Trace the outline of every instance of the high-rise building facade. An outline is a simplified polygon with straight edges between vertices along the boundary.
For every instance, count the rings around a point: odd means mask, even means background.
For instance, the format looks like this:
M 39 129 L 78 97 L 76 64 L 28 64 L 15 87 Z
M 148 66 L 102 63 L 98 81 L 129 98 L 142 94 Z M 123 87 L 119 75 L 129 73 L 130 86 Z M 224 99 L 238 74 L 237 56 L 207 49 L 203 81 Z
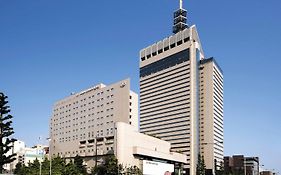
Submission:
M 187 164 L 184 166 L 186 174 L 195 174 L 197 162 L 198 154 L 202 154 L 206 162 L 209 162 L 205 168 L 213 170 L 215 166 L 213 162 L 223 160 L 223 129 L 222 72 L 213 59 L 206 61 L 197 30 L 195 25 L 189 27 L 186 23 L 186 11 L 182 7 L 182 1 L 179 9 L 174 14 L 174 25 L 173 30 L 174 34 L 164 39 L 145 48 L 140 51 L 140 131 L 147 134 L 156 136 L 171 143 L 172 151 L 179 151 L 187 155 Z M 209 87 L 203 82 L 214 84 Z M 208 65 L 212 62 L 211 67 Z
M 217 168 L 218 171 L 223 164 L 224 153 L 223 140 L 223 74 L 221 69 L 213 57 L 208 59 L 204 59 L 200 61 L 199 81 L 200 95 L 199 93 L 200 103 L 200 111 L 199 126 L 200 136 L 199 134 L 200 142 L 200 153 L 204 158 L 208 175 L 215 172 Z
M 110 154 L 114 154 L 114 146 L 115 142 L 114 133 L 114 122 L 123 122 L 131 125 L 138 129 L 138 95 L 130 90 L 130 80 L 126 79 L 108 86 L 100 84 L 78 93 L 73 94 L 70 96 L 59 101 L 54 105 L 53 114 L 50 123 L 50 138 L 51 136 L 50 151 L 51 155 L 58 155 L 67 158 L 72 158 L 78 155 L 82 156 L 89 167 L 93 167 L 103 156 Z

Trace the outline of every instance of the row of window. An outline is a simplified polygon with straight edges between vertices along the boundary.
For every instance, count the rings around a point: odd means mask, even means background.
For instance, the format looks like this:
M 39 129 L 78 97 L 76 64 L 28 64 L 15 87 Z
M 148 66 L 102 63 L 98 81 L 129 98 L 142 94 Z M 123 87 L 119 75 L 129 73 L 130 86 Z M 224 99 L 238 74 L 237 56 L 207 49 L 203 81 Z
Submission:
M 95 153 L 96 149 L 92 148 L 91 149 L 87 149 L 72 151 L 72 154 L 87 153 L 85 152 L 91 153 Z M 105 150 L 101 148 L 98 147 L 97 149 L 98 153 L 104 153 L 102 152 L 106 150 L 107 151 L 113 150 L 113 147 L 112 146 L 108 146 L 104 148 L 106 149 Z M 61 152 L 57 154 L 59 155 L 64 155 L 71 154 L 71 152 L 69 151 L 65 152 Z
M 140 80 L 140 86 L 142 89 L 142 86 L 147 85 L 154 82 L 154 81 L 158 82 L 157 81 L 167 78 L 166 77 L 172 76 L 170 75 L 173 74 L 180 73 L 176 71 L 188 70 L 189 72 L 190 68 L 189 69 L 190 65 L 190 61 L 187 61 L 187 62 L 177 65 L 168 69 L 166 69 L 162 71 L 158 74 L 154 74 L 148 77 L 141 77 Z
M 174 78 L 178 77 L 178 76 L 183 74 L 188 75 L 190 73 L 189 68 L 189 64 L 181 66 L 176 66 L 172 69 L 170 71 L 164 72 L 164 71 L 159 75 L 151 77 L 147 80 L 151 80 L 144 83 L 141 82 L 140 84 L 140 88 L 141 90 L 143 89 L 150 88 L 152 86 L 163 83 L 164 82 L 171 80 Z
M 110 128 L 106 129 L 106 132 L 103 132 L 103 130 L 100 130 L 96 131 L 96 135 L 95 136 L 93 131 L 92 134 L 90 131 L 88 134 L 88 138 L 92 138 L 106 136 L 110 136 L 114 134 L 113 128 L 108 129 Z M 59 140 L 60 143 L 66 142 L 70 142 L 72 141 L 86 139 L 86 134 L 84 133 L 82 134 L 79 135 L 81 136 L 76 135 L 65 137 L 60 137 Z
M 71 131 L 71 130 L 64 132 L 58 132 L 61 130 L 68 129 L 66 128 L 71 128 L 71 126 L 69 125 L 67 126 L 53 129 L 54 134 L 57 135 L 71 133 Z M 108 121 L 104 123 L 97 123 L 96 125 L 97 127 L 102 126 L 105 124 L 108 125 L 113 123 L 113 121 Z M 87 129 L 86 128 L 86 126 L 84 127 L 76 128 L 72 130 L 72 132 L 77 132 L 83 130 Z M 91 125 L 90 126 L 89 124 L 88 129 L 90 128 L 94 128 L 95 126 L 95 124 Z M 72 128 L 78 126 L 77 122 L 75 125 L 74 123 Z M 80 122 L 86 124 L 85 120 L 84 122 Z
M 190 111 L 185 111 L 183 112 L 175 113 L 168 115 L 161 116 L 145 119 L 141 118 L 140 120 L 141 126 L 149 125 L 150 124 L 154 123 L 163 122 L 176 119 L 185 118 L 189 117 L 190 115 Z M 188 118 L 187 120 L 189 120 Z M 172 117 L 174 118 L 171 118 Z
M 69 103 L 64 106 L 62 106 L 58 108 L 54 109 L 54 111 L 58 111 L 63 109 L 66 108 L 70 107 L 72 105 L 79 104 L 79 101 L 79 100 L 76 101 L 72 103 Z M 104 93 L 104 91 L 100 91 L 102 92 L 99 92 L 96 94 L 97 96 L 105 94 Z M 113 88 L 109 88 L 111 89 L 107 89 L 107 92 L 113 91 L 115 89 Z M 90 97 L 89 95 L 88 99 L 94 98 L 95 96 L 96 95 L 91 95 Z M 83 99 L 80 100 L 80 102 L 82 102 L 86 101 L 87 98 L 83 98 Z
M 173 43 L 173 37 L 177 37 L 176 36 L 172 36 L 171 38 L 164 40 L 162 46 L 161 44 L 156 45 L 149 47 L 151 48 L 146 49 L 144 54 L 141 58 L 141 61 L 145 61 L 147 59 L 151 58 L 153 56 L 157 56 L 155 55 L 160 54 L 164 52 L 164 51 L 168 51 L 168 50 L 180 45 L 189 41 L 190 41 L 190 37 L 187 37 L 176 42 L 175 40 Z M 169 42 L 167 46 L 164 46 L 163 44 L 167 42 L 167 41 Z M 156 50 L 155 51 L 151 50 L 154 48 L 152 47 L 158 47 L 154 49 Z M 182 33 L 178 33 L 179 36 Z M 149 52 L 151 53 L 146 53 Z
M 58 126 L 62 126 L 66 124 L 71 123 L 71 120 L 67 120 L 59 123 L 55 123 L 57 122 L 52 123 L 54 127 Z M 86 123 L 86 121 L 80 121 L 81 119 L 85 118 L 83 119 L 86 119 L 86 116 L 82 116 L 81 115 L 80 120 L 79 120 L 79 118 L 78 117 L 73 119 L 73 122 L 78 121 L 78 119 L 80 122 L 80 124 Z M 106 117 L 102 116 L 99 116 L 96 118 L 96 120 L 103 120 L 105 118 L 113 117 L 113 114 L 109 115 L 104 116 Z M 88 122 L 93 122 L 95 120 L 94 118 L 90 118 L 92 119 L 88 120 Z M 88 117 L 96 115 L 93 113 L 91 114 L 89 114 Z M 79 124 L 79 122 L 75 123 L 72 125 L 75 126 Z M 97 116 L 100 113 L 100 112 L 97 112 Z M 102 111 L 101 111 L 102 114 L 104 112 Z M 113 110 L 113 109 L 114 108 L 110 109 Z
M 54 116 L 56 116 L 71 112 L 71 109 L 68 109 L 64 111 L 61 111 L 58 113 L 57 114 L 55 110 L 54 112 Z M 114 103 L 113 99 L 112 101 L 109 101 L 106 103 L 107 105 L 112 104 Z M 82 108 L 83 108 L 87 106 L 87 103 L 83 104 L 79 107 Z M 94 101 L 90 101 L 92 102 L 88 102 L 88 105 L 94 104 L 96 102 Z M 80 108 L 77 106 L 75 107 L 73 107 L 72 110 L 77 110 Z M 108 96 L 108 100 L 110 98 L 112 98 L 115 96 L 113 94 L 110 96 Z M 103 101 L 104 99 L 102 98 L 100 99 L 98 99 L 97 102 Z M 102 105 L 98 105 L 95 107 L 101 107 L 105 104 L 100 104 Z M 91 109 L 93 108 L 89 108 L 89 110 Z
M 166 69 L 170 67 L 172 67 L 176 65 L 184 62 L 189 60 L 189 49 L 187 49 L 167 57 L 153 63 L 143 67 L 140 70 L 140 77 L 144 77 L 152 74 Z

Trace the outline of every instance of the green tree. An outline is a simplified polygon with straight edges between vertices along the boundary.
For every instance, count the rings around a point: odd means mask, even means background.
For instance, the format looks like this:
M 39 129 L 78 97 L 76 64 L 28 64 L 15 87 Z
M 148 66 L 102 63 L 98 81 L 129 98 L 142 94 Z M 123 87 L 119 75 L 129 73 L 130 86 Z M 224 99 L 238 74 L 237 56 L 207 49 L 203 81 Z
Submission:
M 19 161 L 16 165 L 14 172 L 14 174 L 18 175 L 22 175 L 23 164 L 20 162 Z
M 199 153 L 198 155 L 198 161 L 196 169 L 196 174 L 199 175 L 205 175 L 206 166 L 205 165 L 204 158 L 202 155 L 201 157 Z
M 46 157 L 42 163 L 41 161 L 41 174 L 44 175 L 49 175 L 50 162 Z
M 74 159 L 74 164 L 77 168 L 79 173 L 84 174 L 82 175 L 87 174 L 87 170 L 85 165 L 82 163 L 84 162 L 82 157 L 81 157 L 77 155 L 76 155 Z
M 97 166 L 93 168 L 92 167 L 91 174 L 92 175 L 105 175 L 106 173 L 106 167 L 102 164 Z
M 77 168 L 74 164 L 73 161 L 70 161 L 65 167 L 63 173 L 63 175 L 75 175 L 79 174 L 79 170 Z
M 5 96 L 1 91 L 0 93 L 0 141 L 1 139 L 0 146 L 0 174 L 2 174 L 4 169 L 3 168 L 4 165 L 13 162 L 15 159 L 15 154 L 13 154 L 7 155 L 8 151 L 12 149 L 15 139 L 11 139 L 10 137 L 13 133 L 14 134 L 13 128 L 11 126 L 12 122 L 11 119 L 13 118 L 12 115 L 8 114 L 10 113 L 10 107 L 6 104 L 8 103 L 7 98 L 9 97 Z
M 136 166 L 124 167 L 123 165 L 118 163 L 118 159 L 113 155 L 106 157 L 103 163 L 103 164 L 98 165 L 98 166 L 93 168 L 91 172 L 91 175 L 119 175 L 123 174 L 138 175 L 142 175 L 142 173 L 140 169 Z
M 33 163 L 30 163 L 29 165 L 29 169 L 31 174 L 39 174 L 40 170 L 40 163 L 37 158 L 36 158 Z
M 19 162 L 18 164 L 17 162 L 16 168 L 14 172 L 14 174 L 19 175 L 30 175 L 31 173 L 31 172 L 30 168 Z
M 107 171 L 106 172 L 107 175 L 114 175 L 119 172 L 118 167 L 118 161 L 116 157 L 114 156 L 109 156 L 107 157 L 106 157 L 104 166 L 105 166 Z
M 64 171 L 64 169 L 66 166 L 65 161 L 60 157 L 58 156 L 52 159 L 52 174 L 57 175 L 62 175 Z
M 125 172 L 125 174 L 136 175 L 142 175 L 142 171 L 136 166 L 131 166 L 127 168 Z
M 224 166 L 223 161 L 221 161 L 219 167 L 215 170 L 215 174 L 217 175 L 221 175 L 226 174 L 224 171 Z

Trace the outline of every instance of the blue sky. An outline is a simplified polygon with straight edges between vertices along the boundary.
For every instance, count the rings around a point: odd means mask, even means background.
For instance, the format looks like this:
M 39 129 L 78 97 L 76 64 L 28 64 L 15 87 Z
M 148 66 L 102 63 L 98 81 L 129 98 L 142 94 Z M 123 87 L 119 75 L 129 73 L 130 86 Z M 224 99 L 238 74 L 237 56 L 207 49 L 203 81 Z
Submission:
M 148 0 L 134 1 L 130 0 L 110 1 L 47 0 L 7 1 L 1 0 L 0 5 L 0 71 L 1 75 L 0 90 L 8 94 L 14 120 L 15 136 L 24 141 L 30 146 L 39 142 L 38 137 L 48 138 L 48 123 L 54 102 L 70 94 L 84 89 L 101 82 L 108 84 L 129 77 L 132 81 L 132 89 L 139 93 L 138 82 L 138 56 L 139 50 L 153 43 L 170 35 L 172 26 L 172 12 L 178 8 L 178 0 Z M 280 57 L 281 43 L 281 1 L 277 0 L 258 1 L 254 0 L 238 0 L 232 1 L 218 0 L 212 1 L 200 0 L 184 2 L 184 7 L 188 10 L 189 24 L 196 24 L 206 57 L 214 56 L 224 71 L 225 84 L 224 88 L 225 106 L 225 155 L 242 154 L 249 156 L 259 156 L 266 169 L 277 169 L 281 167 L 281 132 L 280 127 L 281 121 L 280 104 L 281 92 L 281 61 Z

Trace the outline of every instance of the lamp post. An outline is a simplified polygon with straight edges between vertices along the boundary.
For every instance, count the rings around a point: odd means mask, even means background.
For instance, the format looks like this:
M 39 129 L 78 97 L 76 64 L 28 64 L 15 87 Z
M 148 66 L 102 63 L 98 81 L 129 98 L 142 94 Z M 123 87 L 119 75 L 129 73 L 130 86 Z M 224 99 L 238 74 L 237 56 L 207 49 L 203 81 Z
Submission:
M 51 138 L 47 138 L 47 139 L 49 142 L 49 159 L 50 163 L 49 170 L 49 175 L 53 174 L 52 173 L 52 164 L 51 151 Z
M 41 146 L 40 139 L 41 141 L 41 136 L 39 136 L 38 141 L 39 144 L 37 146 L 37 151 L 39 155 L 42 155 L 41 158 L 40 160 L 39 158 L 39 175 L 43 174 L 42 173 L 42 167 L 43 155 L 44 154 Z

